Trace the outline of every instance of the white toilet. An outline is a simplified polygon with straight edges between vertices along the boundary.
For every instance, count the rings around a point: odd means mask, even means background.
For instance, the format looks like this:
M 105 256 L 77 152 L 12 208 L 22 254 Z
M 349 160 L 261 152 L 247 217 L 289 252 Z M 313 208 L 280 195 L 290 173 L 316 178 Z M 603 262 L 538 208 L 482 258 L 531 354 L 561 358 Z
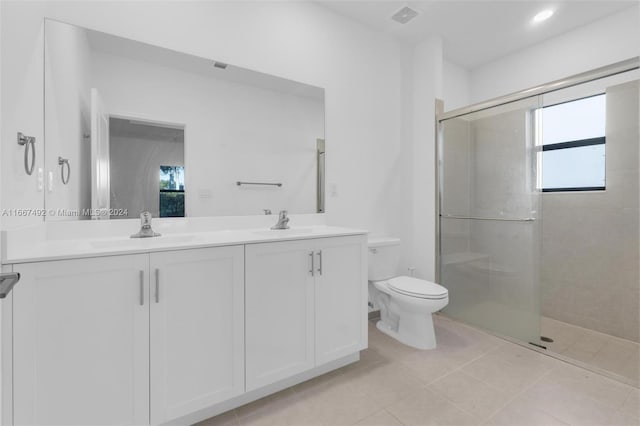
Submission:
M 400 240 L 396 238 L 369 238 L 369 249 L 368 278 L 372 301 L 380 307 L 381 320 L 377 322 L 377 328 L 384 333 L 407 345 L 420 349 L 434 349 L 436 345 L 432 314 L 448 305 L 448 290 L 440 285 L 428 281 L 407 276 L 398 276 L 398 272 L 400 257 Z

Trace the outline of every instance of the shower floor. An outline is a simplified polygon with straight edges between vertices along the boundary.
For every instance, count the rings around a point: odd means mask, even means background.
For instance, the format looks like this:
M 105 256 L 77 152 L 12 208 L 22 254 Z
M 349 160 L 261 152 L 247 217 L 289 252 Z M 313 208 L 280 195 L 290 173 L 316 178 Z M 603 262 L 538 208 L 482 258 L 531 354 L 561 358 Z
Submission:
M 638 387 L 640 380 L 640 344 L 631 341 L 572 325 L 546 317 L 541 317 L 541 336 L 550 338 L 554 341 L 544 343 L 548 350 L 560 355 L 580 362 L 588 366 L 621 376 L 626 381 Z

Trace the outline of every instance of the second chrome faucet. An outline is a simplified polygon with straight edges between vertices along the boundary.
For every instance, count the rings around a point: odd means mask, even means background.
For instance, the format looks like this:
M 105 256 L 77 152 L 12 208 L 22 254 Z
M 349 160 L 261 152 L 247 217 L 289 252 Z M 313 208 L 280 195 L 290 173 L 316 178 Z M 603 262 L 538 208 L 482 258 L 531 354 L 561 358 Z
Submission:
M 161 236 L 161 234 L 154 232 L 151 226 L 151 222 L 152 216 L 150 212 L 146 211 L 141 213 L 140 217 L 141 219 L 141 228 L 138 233 L 131 235 L 131 238 L 143 238 L 156 237 Z
M 279 212 L 279 216 L 278 221 L 273 227 L 270 228 L 273 230 L 280 230 L 289 229 L 288 223 L 290 219 L 287 216 L 288 212 L 285 210 L 283 210 Z

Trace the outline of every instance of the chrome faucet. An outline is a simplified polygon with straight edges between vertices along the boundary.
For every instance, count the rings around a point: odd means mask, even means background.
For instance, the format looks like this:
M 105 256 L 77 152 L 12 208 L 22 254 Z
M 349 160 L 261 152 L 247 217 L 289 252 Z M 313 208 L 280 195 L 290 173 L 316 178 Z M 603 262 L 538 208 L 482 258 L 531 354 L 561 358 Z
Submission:
M 288 223 L 290 219 L 287 216 L 287 210 L 283 210 L 279 212 L 279 216 L 278 221 L 273 227 L 270 228 L 273 230 L 280 230 L 289 229 Z
M 151 225 L 152 216 L 150 212 L 146 211 L 141 213 L 140 217 L 141 219 L 141 228 L 138 233 L 131 235 L 131 238 L 143 238 L 156 237 L 161 236 L 161 234 L 154 232 Z

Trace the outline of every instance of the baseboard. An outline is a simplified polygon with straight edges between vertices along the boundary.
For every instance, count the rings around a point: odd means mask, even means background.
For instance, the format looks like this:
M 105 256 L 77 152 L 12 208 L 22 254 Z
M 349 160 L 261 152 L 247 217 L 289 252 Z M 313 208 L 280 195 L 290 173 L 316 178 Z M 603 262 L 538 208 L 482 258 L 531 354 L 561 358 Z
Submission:
M 380 319 L 380 310 L 374 310 L 376 311 L 372 311 L 368 312 L 368 320 L 375 320 Z
M 359 361 L 360 357 L 360 352 L 352 354 L 283 380 L 267 386 L 243 394 L 239 396 L 188 415 L 181 417 L 170 422 L 165 423 L 165 425 L 192 425 L 196 423 L 249 403 L 292 386 L 353 363 Z

